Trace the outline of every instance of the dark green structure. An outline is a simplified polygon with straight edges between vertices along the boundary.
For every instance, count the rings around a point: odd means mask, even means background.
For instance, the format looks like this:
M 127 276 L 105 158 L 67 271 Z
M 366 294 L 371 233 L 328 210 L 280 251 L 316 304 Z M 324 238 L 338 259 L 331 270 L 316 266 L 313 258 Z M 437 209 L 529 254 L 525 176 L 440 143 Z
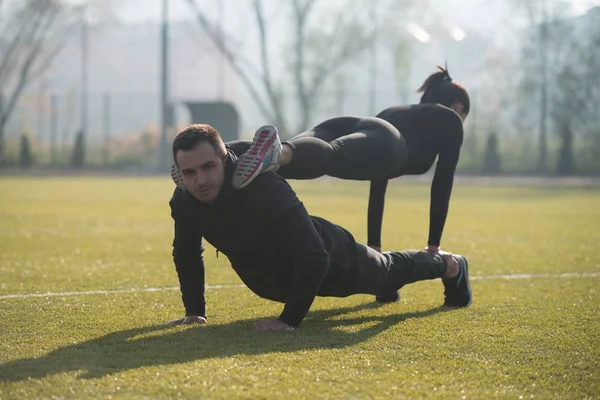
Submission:
M 184 103 L 188 108 L 190 113 L 191 119 L 190 123 L 199 123 L 208 124 L 215 127 L 219 132 L 225 142 L 238 140 L 240 136 L 240 119 L 237 111 L 233 104 L 222 102 L 206 102 L 190 101 Z

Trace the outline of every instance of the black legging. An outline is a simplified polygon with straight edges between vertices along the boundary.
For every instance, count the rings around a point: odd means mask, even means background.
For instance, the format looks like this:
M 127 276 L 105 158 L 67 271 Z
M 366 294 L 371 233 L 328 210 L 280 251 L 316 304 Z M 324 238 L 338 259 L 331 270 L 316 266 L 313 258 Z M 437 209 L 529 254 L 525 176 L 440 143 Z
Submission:
M 278 169 L 278 174 L 287 179 L 313 179 L 326 175 L 342 179 L 355 180 L 371 180 L 387 176 L 404 164 L 407 158 L 407 148 L 405 140 L 394 126 L 382 119 L 371 117 L 364 118 L 352 117 L 338 117 L 327 120 L 308 131 L 298 135 L 286 142 L 293 148 L 293 157 L 291 163 Z M 252 143 L 248 141 L 234 141 L 227 143 L 231 150 L 238 156 L 246 152 Z

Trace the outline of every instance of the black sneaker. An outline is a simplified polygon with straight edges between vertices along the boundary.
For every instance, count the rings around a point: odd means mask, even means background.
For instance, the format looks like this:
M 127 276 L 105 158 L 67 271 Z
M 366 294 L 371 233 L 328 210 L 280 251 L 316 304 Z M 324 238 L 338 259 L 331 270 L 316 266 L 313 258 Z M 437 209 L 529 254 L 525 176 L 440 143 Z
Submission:
M 458 261 L 459 267 L 459 271 L 457 276 L 453 278 L 445 280 L 442 280 L 445 287 L 444 293 L 445 297 L 444 305 L 452 307 L 469 307 L 472 303 L 472 293 L 469 280 L 468 271 L 468 263 L 465 257 L 458 255 L 452 255 Z
M 385 294 L 376 296 L 376 301 L 382 303 L 391 303 L 398 302 L 400 299 L 400 295 L 399 291 L 389 293 Z

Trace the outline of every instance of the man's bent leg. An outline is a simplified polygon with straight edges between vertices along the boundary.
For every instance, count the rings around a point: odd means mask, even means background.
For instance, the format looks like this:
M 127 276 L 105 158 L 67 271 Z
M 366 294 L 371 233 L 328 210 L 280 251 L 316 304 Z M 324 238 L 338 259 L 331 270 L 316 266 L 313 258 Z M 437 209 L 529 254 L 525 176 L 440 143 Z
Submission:
M 394 251 L 386 252 L 381 255 L 389 258 L 391 263 L 390 272 L 386 286 L 389 290 L 397 290 L 408 284 L 420 281 L 442 278 L 446 272 L 447 266 L 446 260 L 441 254 L 414 250 L 409 250 L 400 252 Z
M 402 288 L 404 285 L 420 281 L 441 278 L 444 285 L 444 305 L 455 307 L 469 307 L 472 302 L 472 293 L 469 280 L 468 263 L 464 256 L 447 253 L 443 254 L 411 250 L 400 252 L 387 252 L 383 255 L 391 258 L 391 264 L 389 280 L 386 284 L 385 293 Z
M 398 297 L 394 298 L 393 294 L 402 287 L 407 284 L 419 281 L 441 278 L 446 271 L 447 266 L 443 257 L 439 254 L 411 250 L 400 252 L 387 252 L 381 253 L 357 243 L 357 252 L 359 264 L 359 276 L 357 292 L 376 295 L 379 301 L 386 302 L 396 301 Z
M 352 276 L 355 283 L 354 294 L 370 294 L 379 297 L 384 296 L 390 298 L 392 294 L 401 289 L 404 285 L 420 281 L 441 278 L 445 288 L 444 294 L 445 298 L 444 305 L 458 307 L 468 307 L 472 302 L 472 294 L 469 281 L 468 266 L 466 258 L 462 256 L 448 253 L 444 254 L 410 250 L 398 252 L 392 251 L 381 253 L 361 244 L 356 244 L 358 263 L 358 274 Z
M 381 294 L 385 288 L 392 265 L 391 258 L 384 255 L 369 247 L 357 243 L 356 245 L 359 271 L 357 283 L 356 293 L 377 295 Z

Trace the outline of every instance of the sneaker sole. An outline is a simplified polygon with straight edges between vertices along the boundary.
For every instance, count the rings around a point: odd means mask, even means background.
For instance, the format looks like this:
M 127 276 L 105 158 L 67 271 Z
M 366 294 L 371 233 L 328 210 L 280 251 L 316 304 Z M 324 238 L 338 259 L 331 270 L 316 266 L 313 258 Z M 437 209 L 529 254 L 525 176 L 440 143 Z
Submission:
M 277 128 L 271 125 L 265 125 L 258 129 L 255 134 L 252 145 L 250 147 L 247 152 L 253 151 L 260 155 L 262 151 L 266 148 L 270 147 L 276 139 L 278 133 Z M 252 182 L 253 179 L 262 172 L 261 167 L 263 162 L 257 164 L 248 177 L 240 182 L 235 177 L 242 177 L 239 175 L 237 175 L 237 169 L 232 180 L 232 186 L 237 189 L 243 188 Z M 263 131 L 268 131 L 268 136 L 267 134 L 266 139 L 257 149 L 256 145 L 256 141 L 259 136 L 265 132 Z M 240 156 L 243 157 L 244 155 Z
M 171 176 L 173 181 L 176 185 L 179 188 L 183 190 L 185 189 L 185 186 L 179 170 L 176 164 L 172 164 L 171 169 Z
M 469 295 L 469 302 L 465 305 L 459 307 L 467 307 L 471 306 L 472 302 L 472 292 L 470 284 L 469 275 L 469 268 L 467 259 L 465 257 L 457 255 L 454 255 L 457 260 L 459 263 L 464 262 L 465 268 L 464 267 L 464 272 L 465 274 L 464 279 L 466 279 L 467 284 L 467 288 Z

